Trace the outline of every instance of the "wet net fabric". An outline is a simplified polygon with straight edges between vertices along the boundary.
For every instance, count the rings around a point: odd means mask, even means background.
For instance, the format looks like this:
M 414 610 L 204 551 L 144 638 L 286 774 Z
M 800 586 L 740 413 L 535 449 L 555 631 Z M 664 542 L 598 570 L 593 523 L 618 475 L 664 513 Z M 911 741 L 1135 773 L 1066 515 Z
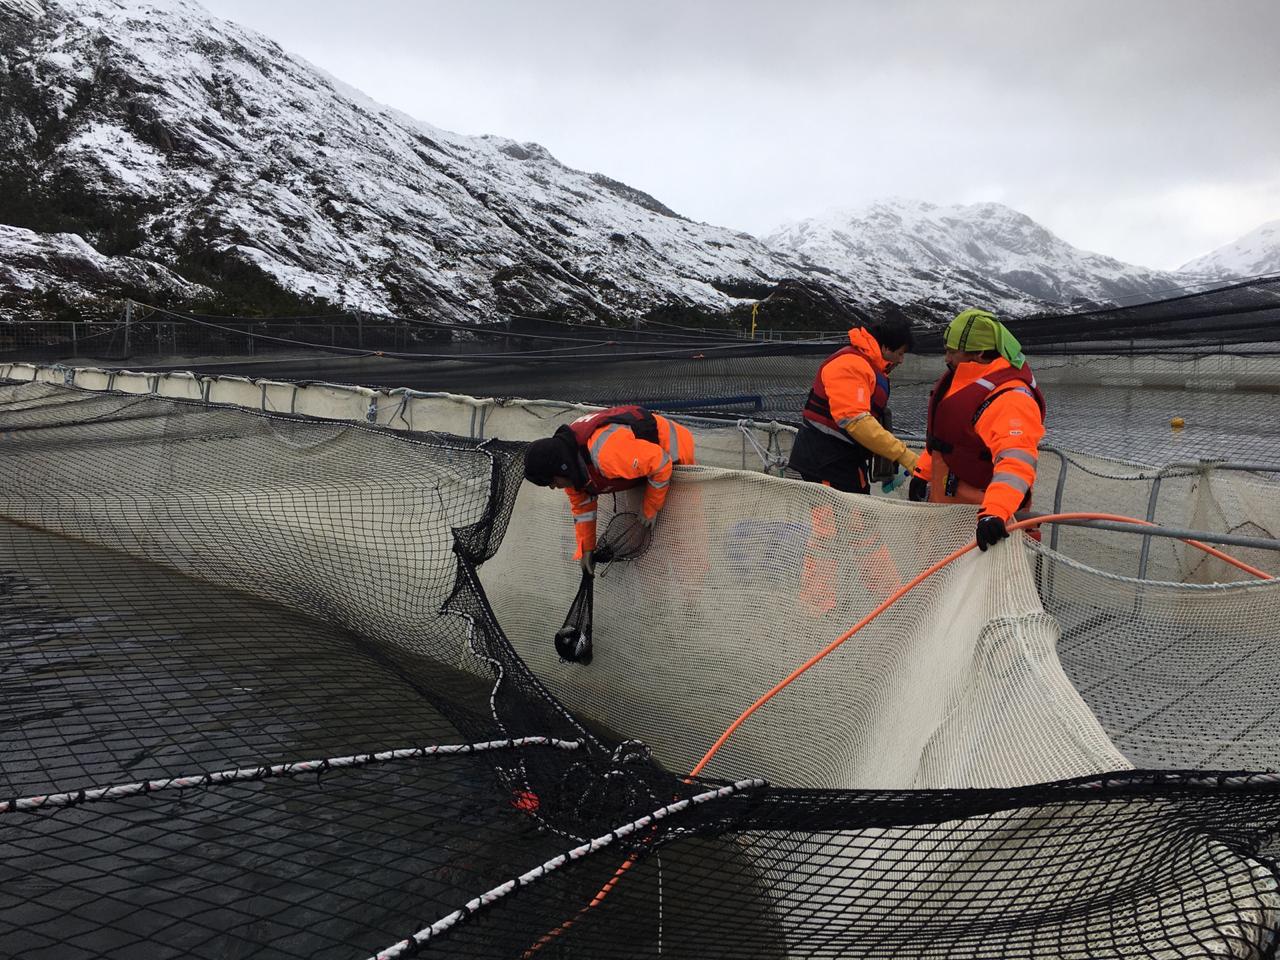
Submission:
M 610 568 L 595 583 L 595 660 L 588 668 L 557 661 L 551 640 L 577 585 L 563 495 L 519 484 L 522 443 L 314 420 L 127 394 L 28 384 L 0 388 L 0 638 L 8 658 L 0 678 L 4 792 L 0 954 L 39 960 L 70 957 L 823 957 L 1268 956 L 1280 921 L 1280 788 L 1273 722 L 1275 584 L 1139 588 L 1044 551 L 1005 548 L 955 567 L 879 620 L 748 723 L 697 781 L 683 776 L 718 733 L 765 687 L 883 598 L 891 584 L 967 538 L 973 516 L 710 468 L 680 468 L 649 551 Z

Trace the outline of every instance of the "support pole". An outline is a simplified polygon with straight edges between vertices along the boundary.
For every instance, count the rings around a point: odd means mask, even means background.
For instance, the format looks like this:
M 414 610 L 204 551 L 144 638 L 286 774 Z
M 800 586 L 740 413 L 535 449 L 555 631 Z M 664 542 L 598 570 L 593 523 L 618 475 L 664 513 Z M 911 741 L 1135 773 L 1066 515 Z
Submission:
M 1153 481 L 1151 488 L 1145 520 L 1154 521 L 1163 477 L 1162 473 L 1158 474 Z M 1145 579 L 1148 563 L 1151 539 L 1151 535 L 1144 535 L 1140 552 L 1138 579 Z
M 1139 535 L 1145 537 L 1157 537 L 1184 540 L 1196 540 L 1208 543 L 1231 545 L 1271 550 L 1280 552 L 1280 539 L 1267 538 L 1227 533 L 1218 533 L 1166 526 L 1149 526 L 1105 520 L 1055 520 L 1047 522 L 1060 524 L 1094 528 Z M 1018 520 L 1031 520 L 1048 515 L 1032 511 L 1016 514 Z

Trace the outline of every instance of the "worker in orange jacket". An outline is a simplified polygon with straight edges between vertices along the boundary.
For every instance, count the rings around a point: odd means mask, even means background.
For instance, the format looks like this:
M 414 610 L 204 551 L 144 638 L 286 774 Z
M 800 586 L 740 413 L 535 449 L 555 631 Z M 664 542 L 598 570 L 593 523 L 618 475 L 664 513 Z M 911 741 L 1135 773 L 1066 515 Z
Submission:
M 593 572 L 597 525 L 597 500 L 599 495 L 644 486 L 641 523 L 651 529 L 665 503 L 674 465 L 694 464 L 695 440 L 687 428 L 637 406 L 619 406 L 591 414 L 559 428 L 552 437 L 531 442 L 525 454 L 525 478 L 534 484 L 566 490 L 569 499 L 577 545 L 576 557 L 585 572 Z
M 982 551 L 1008 536 L 1006 525 L 1015 512 L 1029 506 L 1036 475 L 1039 442 L 1044 434 L 1045 402 L 1017 340 L 992 313 L 977 308 L 961 312 L 947 328 L 945 340 L 947 370 L 933 388 L 928 405 L 926 448 L 916 465 L 907 495 L 916 501 L 971 503 L 981 505 L 975 537 Z
M 909 472 L 916 466 L 917 455 L 883 425 L 889 397 L 888 373 L 901 362 L 913 343 L 909 322 L 892 321 L 870 328 L 856 328 L 849 330 L 849 345 L 828 356 L 817 371 L 803 411 L 803 421 L 793 445 L 788 465 L 806 480 L 821 483 L 843 491 L 866 494 L 870 492 L 870 463 L 875 454 L 900 464 Z

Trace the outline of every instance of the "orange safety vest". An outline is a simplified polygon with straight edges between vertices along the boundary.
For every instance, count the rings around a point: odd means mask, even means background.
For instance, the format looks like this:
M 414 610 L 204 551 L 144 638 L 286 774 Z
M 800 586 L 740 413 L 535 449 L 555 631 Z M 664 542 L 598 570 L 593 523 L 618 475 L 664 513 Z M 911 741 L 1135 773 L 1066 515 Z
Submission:
M 638 406 L 626 405 L 607 409 L 578 419 L 559 429 L 571 432 L 578 448 L 580 463 L 586 475 L 586 486 L 581 488 L 592 494 L 608 493 L 636 487 L 644 483 L 646 478 L 620 478 L 607 476 L 599 468 L 591 447 L 592 438 L 601 428 L 611 425 L 628 428 L 637 439 L 648 441 L 667 449 L 660 441 L 657 420 L 652 413 Z M 597 447 L 606 437 L 597 439 Z
M 578 555 L 596 547 L 596 502 L 599 495 L 645 486 L 643 510 L 646 516 L 655 516 L 665 501 L 673 464 L 694 464 L 695 442 L 687 428 L 633 405 L 616 407 L 583 417 L 558 429 L 557 433 L 566 432 L 573 438 L 577 451 L 577 477 L 571 478 L 574 485 L 566 490 L 573 516 Z M 629 435 L 627 442 L 643 441 L 656 445 L 661 452 L 661 461 L 644 475 L 617 476 L 602 469 L 601 459 L 606 442 L 619 431 Z M 637 466 L 653 458 L 636 450 Z

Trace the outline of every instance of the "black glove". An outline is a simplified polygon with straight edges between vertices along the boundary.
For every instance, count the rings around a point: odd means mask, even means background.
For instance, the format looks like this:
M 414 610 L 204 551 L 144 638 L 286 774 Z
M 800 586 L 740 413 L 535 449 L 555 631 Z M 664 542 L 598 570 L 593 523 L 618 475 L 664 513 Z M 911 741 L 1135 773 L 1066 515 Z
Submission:
M 978 518 L 976 530 L 976 539 L 979 549 L 984 552 L 990 547 L 1009 536 L 1004 520 L 994 516 L 983 515 Z
M 923 478 L 913 475 L 908 486 L 908 500 L 915 502 L 921 502 L 926 500 L 928 496 L 928 481 Z

